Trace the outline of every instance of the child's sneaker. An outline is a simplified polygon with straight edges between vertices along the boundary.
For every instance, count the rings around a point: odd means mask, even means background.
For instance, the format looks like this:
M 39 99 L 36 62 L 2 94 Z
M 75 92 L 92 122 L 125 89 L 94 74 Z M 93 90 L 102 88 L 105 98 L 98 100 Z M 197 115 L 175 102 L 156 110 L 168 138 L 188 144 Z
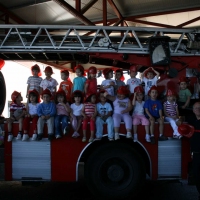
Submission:
M 163 135 L 159 136 L 159 141 L 164 141 L 168 140 L 168 137 L 167 137 L 162 134 Z
M 86 137 L 83 137 L 82 140 L 82 142 L 86 142 Z
M 94 141 L 94 138 L 90 138 L 88 142 L 90 143 Z
M 115 140 L 119 140 L 120 139 L 119 134 L 120 133 L 115 133 Z
M 151 144 L 155 144 L 155 139 L 154 135 L 150 137 L 150 140 Z
M 38 134 L 37 140 L 39 141 L 42 140 L 43 136 L 43 134 Z
M 132 136 L 131 132 L 127 132 L 126 137 L 126 138 L 131 139 L 132 137 Z
M 8 140 L 6 141 L 11 142 L 13 138 L 13 135 L 11 134 L 9 135 L 8 136 Z
M 53 134 L 48 134 L 48 139 L 50 142 L 53 138 L 54 137 Z
M 29 139 L 29 138 L 28 134 L 23 134 L 22 141 L 25 141 Z
M 69 133 L 69 127 L 67 125 L 64 129 L 63 134 L 66 135 Z
M 60 135 L 56 135 L 56 139 L 58 139 L 62 137 Z
M 37 139 L 37 134 L 33 134 L 31 139 L 34 141 Z
M 150 137 L 150 135 L 146 135 L 145 138 L 146 142 L 151 142 Z
M 16 140 L 21 140 L 22 138 L 22 136 L 19 132 L 16 138 Z
M 74 138 L 76 138 L 80 136 L 81 135 L 77 132 L 74 132 L 72 136 Z
M 134 134 L 134 137 L 133 141 L 135 142 L 139 141 L 138 140 L 137 134 Z
M 112 138 L 108 138 L 109 141 L 114 141 L 114 139 Z

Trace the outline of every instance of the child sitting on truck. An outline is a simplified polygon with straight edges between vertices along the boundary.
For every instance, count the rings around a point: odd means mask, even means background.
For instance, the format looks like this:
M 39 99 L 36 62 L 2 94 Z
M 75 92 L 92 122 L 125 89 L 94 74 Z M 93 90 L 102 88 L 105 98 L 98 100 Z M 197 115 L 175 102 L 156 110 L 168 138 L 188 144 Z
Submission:
M 12 129 L 12 124 L 15 120 L 16 121 L 19 123 L 19 131 L 17 136 L 16 139 L 19 140 L 22 138 L 22 131 L 23 121 L 26 111 L 25 105 L 22 103 L 21 103 L 23 99 L 20 92 L 14 91 L 11 96 L 12 102 L 10 105 L 10 116 L 7 120 L 8 124 L 8 142 L 11 142 L 13 138 Z
M 86 95 L 90 93 L 96 93 L 97 91 L 97 81 L 96 77 L 97 71 L 96 67 L 93 66 L 89 68 L 88 71 L 88 78 L 85 83 L 85 89 L 84 87 L 85 93 Z

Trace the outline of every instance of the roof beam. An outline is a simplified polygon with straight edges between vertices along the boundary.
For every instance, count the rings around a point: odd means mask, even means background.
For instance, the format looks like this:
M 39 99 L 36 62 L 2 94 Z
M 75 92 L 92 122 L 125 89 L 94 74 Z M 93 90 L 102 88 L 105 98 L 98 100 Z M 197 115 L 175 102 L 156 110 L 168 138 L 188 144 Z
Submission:
M 81 14 L 75 9 L 70 5 L 63 0 L 52 0 L 55 2 L 65 9 L 65 10 L 69 12 L 75 17 L 79 20 L 86 25 L 96 26 L 95 25 L 95 24 L 91 22 L 91 21 Z
M 75 6 L 77 11 L 80 12 L 81 8 L 81 0 L 76 0 L 75 2 Z
M 117 7 L 114 3 L 113 0 L 107 0 L 112 8 L 119 19 L 122 19 L 123 17 Z
M 107 0 L 103 0 L 103 26 L 107 26 Z
M 193 19 L 178 25 L 176 26 L 179 28 L 183 27 L 187 25 L 197 21 L 200 20 L 200 16 L 198 17 L 197 17 Z
M 92 0 L 81 9 L 81 13 L 83 14 L 95 4 L 98 0 Z

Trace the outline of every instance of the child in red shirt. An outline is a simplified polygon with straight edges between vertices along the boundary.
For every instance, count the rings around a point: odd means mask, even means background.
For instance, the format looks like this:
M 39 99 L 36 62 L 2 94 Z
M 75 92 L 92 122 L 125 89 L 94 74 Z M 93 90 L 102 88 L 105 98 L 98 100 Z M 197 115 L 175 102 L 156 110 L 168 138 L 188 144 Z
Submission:
M 88 78 L 85 83 L 85 89 L 84 87 L 85 93 L 86 95 L 90 93 L 96 93 L 97 91 L 97 81 L 96 77 L 97 71 L 96 67 L 93 67 L 93 66 L 89 68 L 88 71 Z

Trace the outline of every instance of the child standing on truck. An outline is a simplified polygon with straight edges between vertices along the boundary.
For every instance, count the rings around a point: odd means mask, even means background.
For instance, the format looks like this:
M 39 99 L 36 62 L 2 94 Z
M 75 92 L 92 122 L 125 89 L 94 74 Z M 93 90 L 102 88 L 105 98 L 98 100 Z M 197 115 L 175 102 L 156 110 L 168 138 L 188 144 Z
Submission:
M 147 142 L 150 142 L 149 127 L 149 120 L 145 117 L 144 112 L 144 104 L 145 102 L 143 100 L 144 95 L 144 91 L 142 86 L 136 86 L 134 90 L 134 97 L 132 101 L 133 109 L 133 115 L 132 113 L 133 121 L 134 138 L 134 142 L 138 141 L 137 127 L 139 124 L 143 124 L 141 125 L 145 126 L 145 130 L 146 134 L 145 139 Z
M 77 65 L 74 69 L 77 76 L 78 77 L 74 78 L 73 83 L 73 92 L 77 90 L 81 90 L 79 91 L 84 92 L 84 88 L 86 80 L 87 80 L 84 76 L 84 69 L 82 65 Z
M 88 123 L 89 121 L 90 123 L 90 137 L 88 142 L 93 142 L 94 138 L 95 126 L 96 117 L 97 113 L 96 106 L 96 93 L 90 93 L 89 95 L 88 93 L 85 99 L 85 102 L 82 109 L 83 123 L 83 135 L 82 142 L 86 142 L 86 134 Z
M 69 104 L 67 102 L 66 98 L 66 94 L 64 90 L 58 90 L 56 93 L 56 106 L 57 112 L 55 118 L 55 135 L 56 139 L 62 138 L 61 137 L 61 133 L 60 122 L 62 122 L 62 131 L 65 136 L 69 131 L 69 127 L 68 123 L 69 119 L 70 109 Z
M 101 140 L 103 135 L 103 124 L 106 123 L 107 123 L 107 127 L 108 139 L 109 141 L 113 141 L 114 133 L 113 129 L 114 127 L 112 115 L 112 112 L 113 110 L 110 104 L 111 103 L 106 102 L 106 97 L 105 99 L 104 94 L 105 90 L 101 90 L 99 93 L 99 98 L 100 102 L 98 103 L 97 104 L 97 110 L 96 127 L 96 139 Z
M 173 138 L 180 139 L 182 137 L 178 131 L 178 126 L 176 125 L 180 125 L 179 114 L 178 110 L 178 106 L 176 102 L 176 97 L 175 92 L 170 89 L 168 89 L 166 94 L 167 96 L 167 101 L 163 103 L 164 107 L 165 121 L 169 122 L 173 130 Z
M 41 90 L 40 85 L 43 79 L 39 76 L 41 76 L 40 68 L 36 63 L 35 65 L 31 67 L 32 75 L 34 76 L 30 76 L 27 81 L 28 86 L 27 87 L 27 91 L 26 96 L 28 99 L 29 91 L 35 90 L 34 89 L 38 91 L 39 95 L 41 92 Z
M 133 65 L 132 65 L 129 70 L 130 70 L 130 76 L 131 78 L 127 80 L 127 86 L 130 92 L 130 94 L 133 94 L 134 92 L 134 88 L 140 85 L 141 85 L 141 80 L 137 78 L 136 79 L 137 71 L 137 66 Z
M 43 136 L 43 131 L 45 122 L 47 123 L 48 133 L 48 139 L 51 140 L 53 139 L 54 129 L 54 117 L 56 113 L 56 107 L 54 102 L 51 102 L 51 99 L 52 95 L 49 89 L 45 89 L 42 93 L 42 96 L 43 102 L 38 106 L 37 113 L 39 117 L 37 125 L 38 129 L 38 140 L 41 140 Z
M 151 140 L 151 144 L 155 144 L 154 130 L 155 122 L 157 121 L 159 124 L 159 133 L 160 131 L 159 139 L 160 141 L 167 140 L 168 138 L 164 136 L 163 131 L 164 133 L 164 123 L 162 111 L 162 105 L 160 101 L 158 100 L 157 99 L 158 94 L 158 90 L 156 86 L 152 86 L 149 91 L 148 93 L 150 97 L 149 99 L 145 101 L 144 108 L 146 113 L 146 117 L 149 119 L 150 123 L 150 131 L 151 135 L 150 140 Z
M 61 70 L 61 79 L 64 80 L 60 83 L 59 90 L 61 90 L 62 89 L 65 93 L 66 94 L 66 98 L 67 102 L 71 102 L 71 96 L 73 85 L 71 81 L 69 79 L 69 71 L 65 69 L 66 70 Z
M 13 137 L 12 130 L 12 124 L 15 120 L 16 121 L 19 123 L 19 131 L 17 136 L 16 139 L 19 140 L 22 138 L 22 131 L 23 121 L 26 111 L 25 105 L 22 103 L 21 103 L 23 99 L 20 92 L 14 91 L 11 96 L 12 102 L 10 105 L 10 116 L 7 120 L 8 124 L 8 142 L 12 141 Z
M 85 93 L 86 95 L 90 93 L 96 93 L 97 91 L 97 81 L 96 77 L 97 71 L 96 67 L 93 66 L 89 68 L 88 71 L 88 78 L 85 83 L 85 89 L 84 87 Z
M 160 73 L 159 75 L 159 72 L 158 72 L 151 67 L 149 68 L 148 68 L 141 74 L 141 78 L 142 80 L 145 84 L 145 99 L 148 99 L 148 93 L 151 87 L 153 86 L 157 86 L 157 81 L 159 77 Z
M 74 129 L 74 132 L 72 136 L 74 138 L 76 138 L 80 136 L 80 134 L 78 133 L 82 123 L 83 119 L 83 117 L 81 113 L 82 112 L 83 104 L 82 105 L 83 99 L 83 93 L 79 90 L 77 90 L 73 92 L 72 97 L 72 102 L 75 102 L 70 105 L 71 110 L 70 117 L 71 115 L 70 120 L 71 124 L 73 129 Z
M 132 109 L 132 105 L 130 99 L 128 98 L 129 94 L 129 91 L 126 86 L 122 86 L 118 88 L 116 97 L 114 96 L 109 95 L 108 92 L 105 92 L 104 95 L 106 98 L 113 102 L 114 110 L 113 119 L 114 123 L 115 139 L 116 140 L 120 139 L 119 134 L 119 130 L 122 119 L 124 121 L 125 125 L 127 131 L 126 138 L 132 138 L 132 132 L 131 134 L 132 128 L 132 119 L 129 113 Z
M 121 86 L 125 86 L 123 72 L 121 69 L 117 69 L 115 72 L 115 80 L 116 84 L 115 91 L 115 96 L 117 93 L 117 89 Z
M 30 125 L 30 121 L 32 121 L 32 130 L 33 128 L 32 140 L 36 140 L 37 138 L 37 124 L 38 118 L 37 111 L 38 105 L 39 107 L 40 96 L 37 90 L 33 89 L 35 90 L 29 91 L 28 102 L 26 106 L 26 112 L 25 119 L 23 121 L 23 128 L 24 132 L 23 136 L 22 141 L 25 141 L 29 139 L 30 133 L 28 134 L 29 127 Z

